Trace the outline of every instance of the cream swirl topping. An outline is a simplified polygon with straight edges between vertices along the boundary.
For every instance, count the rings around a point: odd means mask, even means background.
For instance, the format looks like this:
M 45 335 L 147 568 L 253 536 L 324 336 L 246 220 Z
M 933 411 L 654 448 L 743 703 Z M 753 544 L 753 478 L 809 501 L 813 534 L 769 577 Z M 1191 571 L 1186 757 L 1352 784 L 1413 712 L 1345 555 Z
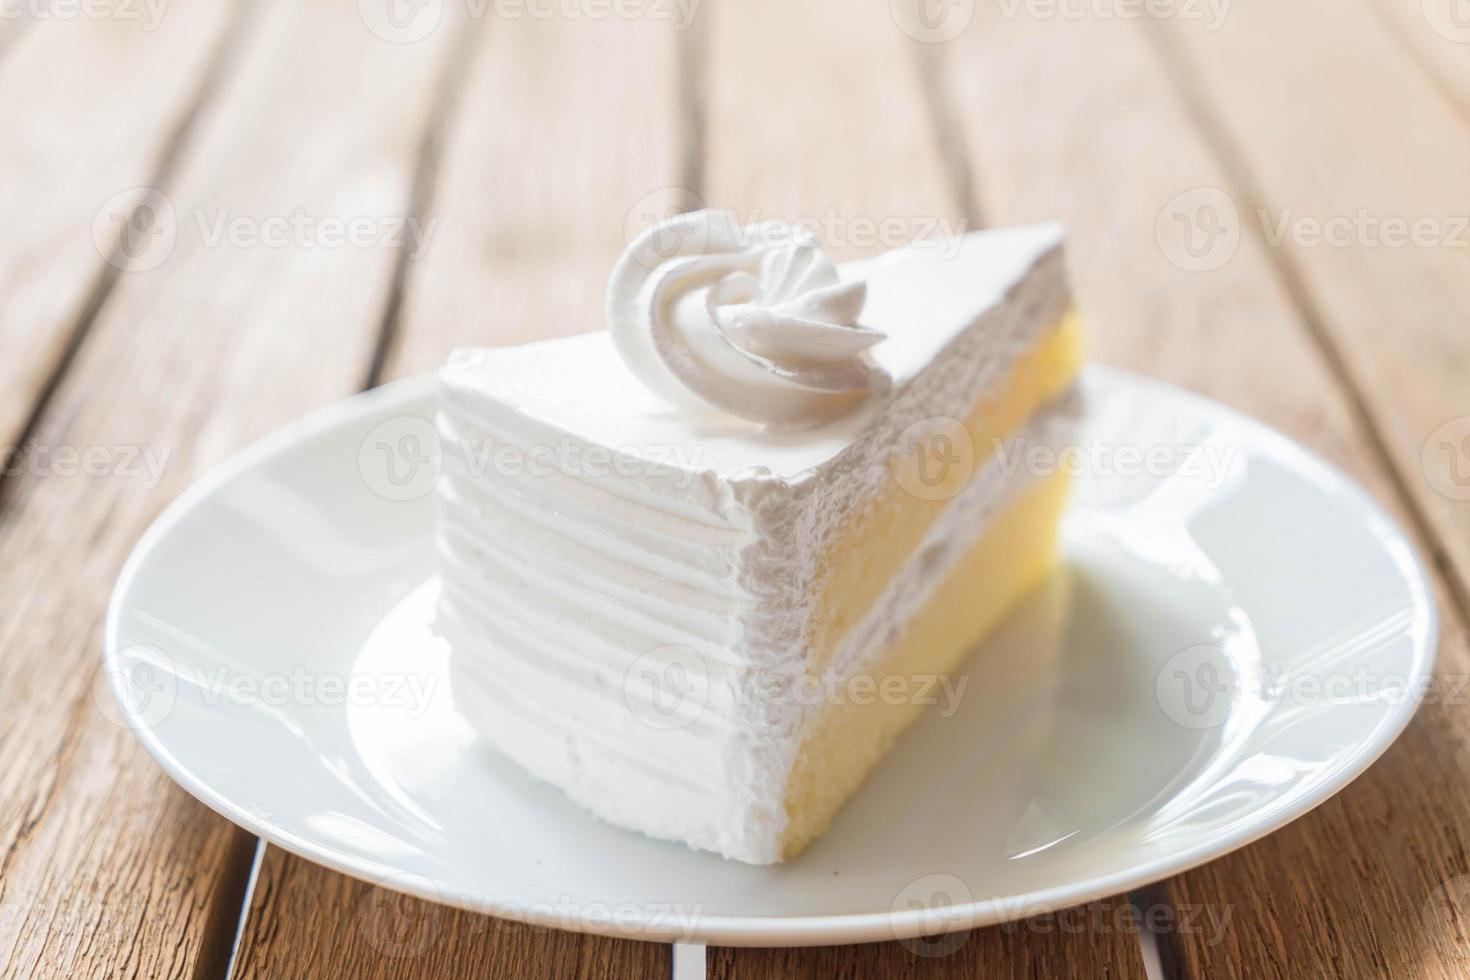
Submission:
M 883 386 L 886 377 L 865 352 L 885 335 L 857 324 L 867 294 L 863 281 L 842 281 L 832 261 L 807 234 L 792 226 L 771 222 L 740 229 L 728 212 L 707 210 L 683 214 L 649 229 L 634 240 L 613 270 L 607 293 L 607 312 L 612 339 L 626 365 L 649 389 L 679 407 L 718 410 L 757 423 L 786 425 L 824 421 L 853 408 L 867 391 Z

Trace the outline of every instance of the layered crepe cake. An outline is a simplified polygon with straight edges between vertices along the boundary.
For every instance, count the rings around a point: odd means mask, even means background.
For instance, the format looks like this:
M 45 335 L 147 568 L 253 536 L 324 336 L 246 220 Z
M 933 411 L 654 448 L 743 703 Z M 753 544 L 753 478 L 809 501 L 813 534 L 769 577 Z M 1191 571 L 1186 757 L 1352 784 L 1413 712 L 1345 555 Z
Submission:
M 917 244 L 837 267 L 806 234 L 778 223 L 741 228 L 727 212 L 683 214 L 635 239 L 610 276 L 607 330 L 516 347 L 459 349 L 443 370 L 437 423 L 445 452 L 435 521 L 443 584 L 436 623 L 450 643 L 454 702 L 491 746 L 609 822 L 750 863 L 780 862 L 810 844 L 997 621 L 1050 572 L 1066 490 L 1066 467 L 1050 465 L 1072 437 L 1081 344 L 1064 273 L 1062 228 L 1043 224 Z

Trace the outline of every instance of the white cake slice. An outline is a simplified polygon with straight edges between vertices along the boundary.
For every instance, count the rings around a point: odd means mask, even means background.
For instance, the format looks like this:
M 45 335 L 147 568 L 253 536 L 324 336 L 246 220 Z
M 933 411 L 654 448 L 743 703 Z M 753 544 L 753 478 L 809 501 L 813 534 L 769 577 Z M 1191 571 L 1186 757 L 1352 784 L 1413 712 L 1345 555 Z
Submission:
M 453 694 L 458 708 L 492 746 L 609 822 L 744 861 L 768 864 L 792 856 L 822 832 L 903 730 L 936 700 L 941 681 L 1054 563 L 1055 531 L 1065 499 L 1065 468 L 1047 464 L 1071 437 L 1081 345 L 1064 275 L 1061 227 L 1046 225 L 968 235 L 944 248 L 925 242 L 835 269 L 814 245 L 777 226 L 738 230 L 722 212 L 698 212 L 648 232 L 615 269 L 608 299 L 611 330 L 517 347 L 457 350 L 443 371 L 439 425 L 446 465 L 437 496 L 442 585 L 438 627 L 452 645 Z

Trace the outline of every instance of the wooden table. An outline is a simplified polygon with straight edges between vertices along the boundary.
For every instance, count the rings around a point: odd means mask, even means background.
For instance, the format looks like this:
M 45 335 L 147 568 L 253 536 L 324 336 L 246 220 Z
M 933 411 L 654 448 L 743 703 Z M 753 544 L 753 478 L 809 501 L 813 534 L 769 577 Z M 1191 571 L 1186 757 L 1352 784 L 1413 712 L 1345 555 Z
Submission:
M 1083 929 L 1032 925 L 979 931 L 941 958 L 895 944 L 815 950 L 708 950 L 710 977 L 947 976 L 1140 977 L 1145 971 L 1131 900 L 1152 924 L 1166 977 L 1454 977 L 1470 972 L 1470 674 L 1470 16 L 1462 0 L 931 0 L 922 20 L 909 0 L 709 0 L 681 7 L 665 0 L 184 0 L 109 0 L 102 6 L 0 2 L 0 445 L 11 445 L 0 498 L 0 969 L 6 977 L 639 977 L 668 975 L 670 948 L 533 929 L 402 899 L 261 845 L 178 790 L 98 702 L 99 622 L 111 584 L 134 540 L 174 495 L 227 453 L 303 413 L 380 381 L 430 369 L 459 343 L 506 343 L 597 328 L 608 267 L 642 216 L 702 202 L 816 223 L 841 257 L 872 251 L 890 236 L 1063 217 L 1072 225 L 1071 265 L 1098 359 L 1169 379 L 1239 407 L 1314 447 L 1362 480 L 1409 528 L 1434 570 L 1444 632 L 1434 695 L 1388 755 L 1330 803 L 1258 844 L 1137 894 L 1100 904 Z M 1184 926 L 1204 912 L 1229 923 L 1222 931 Z

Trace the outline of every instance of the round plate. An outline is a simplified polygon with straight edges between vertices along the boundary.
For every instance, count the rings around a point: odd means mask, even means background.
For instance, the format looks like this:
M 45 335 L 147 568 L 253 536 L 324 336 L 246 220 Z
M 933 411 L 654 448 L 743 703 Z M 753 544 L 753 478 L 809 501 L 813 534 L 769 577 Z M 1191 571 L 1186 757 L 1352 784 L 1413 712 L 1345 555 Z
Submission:
M 1295 819 L 1345 785 L 1385 750 L 1411 716 L 1431 670 L 1437 631 L 1429 587 L 1407 540 L 1380 508 L 1344 476 L 1281 436 L 1221 406 L 1161 384 L 1096 367 L 1086 372 L 1087 431 L 1077 455 L 1012 454 L 1004 466 L 1072 468 L 1076 491 L 1063 531 L 1064 569 L 1006 622 L 808 851 L 780 867 L 750 867 L 606 825 L 486 748 L 452 707 L 444 648 L 429 631 L 435 592 L 431 489 L 438 470 L 431 378 L 412 379 L 346 401 L 291 426 L 218 469 L 173 504 L 139 543 L 116 585 L 106 628 L 107 711 L 139 737 L 175 780 L 226 818 L 288 850 L 341 871 L 429 899 L 549 926 L 653 939 L 736 945 L 824 944 L 913 937 L 1008 920 L 1119 893 L 1219 856 Z

